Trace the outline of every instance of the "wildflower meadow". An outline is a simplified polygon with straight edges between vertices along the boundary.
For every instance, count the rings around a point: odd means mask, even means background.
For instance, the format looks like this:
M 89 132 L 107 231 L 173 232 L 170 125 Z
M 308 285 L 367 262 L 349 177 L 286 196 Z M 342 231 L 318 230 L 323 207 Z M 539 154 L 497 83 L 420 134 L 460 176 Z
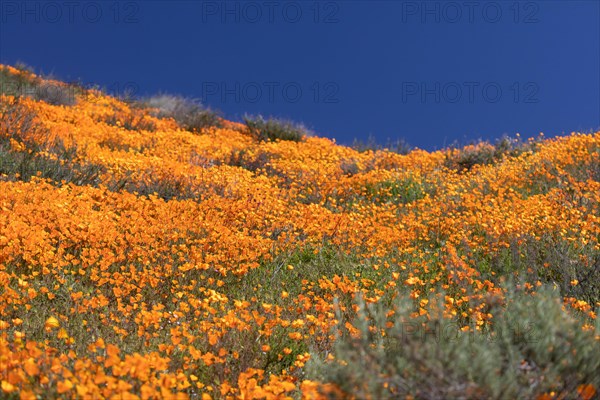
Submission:
M 347 147 L 313 133 L 299 124 L 254 115 L 234 123 L 190 100 L 166 96 L 136 102 L 112 97 L 98 90 L 46 79 L 20 68 L 0 67 L 0 399 L 342 399 L 595 399 L 600 393 L 600 197 L 600 132 L 528 139 L 515 137 L 434 151 Z

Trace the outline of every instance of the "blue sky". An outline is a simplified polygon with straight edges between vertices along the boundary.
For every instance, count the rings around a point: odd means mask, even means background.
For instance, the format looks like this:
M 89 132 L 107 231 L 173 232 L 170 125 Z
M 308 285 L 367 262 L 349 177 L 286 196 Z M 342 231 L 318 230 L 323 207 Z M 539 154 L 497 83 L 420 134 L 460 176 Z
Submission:
M 202 1 L 4 1 L 0 3 L 0 62 L 10 64 L 20 61 L 65 80 L 97 84 L 120 96 L 130 90 L 136 97 L 165 92 L 197 98 L 232 119 L 239 119 L 244 113 L 270 115 L 301 121 L 320 134 L 347 143 L 373 135 L 381 142 L 402 137 L 414 146 L 433 150 L 458 140 L 462 143 L 480 138 L 492 140 L 508 133 L 531 137 L 543 131 L 547 136 L 600 129 L 600 1 Z

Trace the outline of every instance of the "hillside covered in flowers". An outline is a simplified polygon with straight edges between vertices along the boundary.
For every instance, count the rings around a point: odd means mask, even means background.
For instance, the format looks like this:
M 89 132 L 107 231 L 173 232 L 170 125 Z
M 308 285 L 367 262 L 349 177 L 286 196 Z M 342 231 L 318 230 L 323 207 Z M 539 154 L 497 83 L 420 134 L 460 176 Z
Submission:
M 94 90 L 43 79 L 21 69 L 1 65 L 0 138 L 0 397 L 9 399 L 60 398 L 170 399 L 399 398 L 415 399 L 482 398 L 596 399 L 600 385 L 600 324 L 595 314 L 600 302 L 600 132 L 530 140 L 512 139 L 429 152 L 416 149 L 404 155 L 384 149 L 359 151 L 318 136 L 276 137 L 260 127 L 215 118 L 209 126 L 194 130 L 148 104 L 123 101 Z M 71 101 L 56 101 L 34 93 L 45 88 L 72 95 Z

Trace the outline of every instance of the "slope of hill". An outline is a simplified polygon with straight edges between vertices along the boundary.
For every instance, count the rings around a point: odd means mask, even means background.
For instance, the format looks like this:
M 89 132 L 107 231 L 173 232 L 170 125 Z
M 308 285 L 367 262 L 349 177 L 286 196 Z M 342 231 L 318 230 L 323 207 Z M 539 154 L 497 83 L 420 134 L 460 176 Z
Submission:
M 600 305 L 600 134 L 574 134 L 560 138 L 482 144 L 434 152 L 415 150 L 405 156 L 387 151 L 358 151 L 315 136 L 283 141 L 257 134 L 243 124 L 220 120 L 212 127 L 191 131 L 154 109 L 129 104 L 96 91 L 44 80 L 26 71 L 2 65 L 3 89 L 0 101 L 0 395 L 10 398 L 293 398 L 353 397 L 358 398 L 593 398 L 600 387 L 600 327 L 594 310 Z M 23 92 L 53 84 L 61 102 Z M 72 101 L 63 101 L 68 90 Z

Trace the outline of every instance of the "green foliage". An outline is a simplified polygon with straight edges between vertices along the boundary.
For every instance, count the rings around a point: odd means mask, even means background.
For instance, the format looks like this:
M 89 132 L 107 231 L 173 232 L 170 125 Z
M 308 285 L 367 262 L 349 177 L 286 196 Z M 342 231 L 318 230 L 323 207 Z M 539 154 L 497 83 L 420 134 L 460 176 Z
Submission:
M 154 96 L 142 101 L 142 105 L 152 108 L 156 110 L 156 115 L 161 118 L 172 118 L 184 129 L 194 132 L 199 133 L 208 128 L 215 127 L 221 127 L 222 123 L 218 112 L 212 110 L 204 106 L 200 102 L 183 97 L 163 94 L 163 95 Z
M 311 282 L 317 282 L 324 277 L 330 278 L 336 275 L 341 276 L 360 267 L 360 263 L 356 257 L 347 254 L 335 246 L 327 244 L 321 247 L 308 245 L 279 253 L 274 259 L 263 262 L 259 268 L 252 269 L 242 277 L 233 276 L 226 278 L 227 286 L 236 298 L 249 300 L 252 296 L 257 296 L 265 301 L 277 304 L 281 302 L 292 304 L 302 291 L 302 279 Z M 283 300 L 275 290 L 286 290 L 290 295 L 288 300 Z M 284 226 L 273 233 L 274 236 L 285 230 Z M 288 269 L 287 265 L 294 265 L 293 271 Z M 260 288 L 259 292 L 255 291 L 256 287 Z
M 12 104 L 3 104 L 0 110 L 0 115 L 8 131 L 0 132 L 0 176 L 8 180 L 20 180 L 27 181 L 35 176 L 52 180 L 58 184 L 69 183 L 80 185 L 90 185 L 97 186 L 100 182 L 100 175 L 105 170 L 100 166 L 88 163 L 82 163 L 76 160 L 77 149 L 73 147 L 67 149 L 61 140 L 47 141 L 42 145 L 31 139 L 30 134 L 34 132 L 38 132 L 43 129 L 36 123 L 34 115 L 23 108 L 18 103 Z M 17 148 L 12 145 L 16 144 Z
M 4 68 L 0 68 L 0 94 L 10 95 L 17 97 L 28 97 L 38 101 L 42 101 L 54 105 L 59 105 L 70 106 L 76 103 L 75 89 L 72 86 L 49 82 L 37 76 L 33 75 L 29 69 L 22 67 L 19 74 L 13 74 Z
M 265 119 L 260 115 L 255 117 L 244 115 L 244 121 L 251 135 L 261 141 L 272 141 L 283 140 L 299 142 L 303 140 L 306 137 L 313 134 L 302 124 L 282 119 L 271 118 Z
M 423 184 L 412 177 L 408 177 L 403 179 L 396 179 L 383 181 L 379 182 L 375 185 L 368 185 L 365 189 L 367 197 L 373 202 L 377 204 L 387 203 L 402 204 L 407 204 L 423 198 L 426 193 L 424 189 Z
M 419 178 L 411 175 L 400 177 L 396 177 L 372 183 L 368 183 L 364 186 L 356 188 L 355 192 L 350 195 L 340 196 L 336 198 L 337 204 L 342 204 L 346 207 L 352 207 L 358 204 L 372 203 L 377 205 L 386 204 L 405 205 L 424 198 L 427 194 L 432 195 L 434 188 L 429 183 Z M 342 170 L 350 174 L 355 171 L 351 165 L 342 166 Z
M 61 155 L 56 158 L 51 158 L 26 151 L 20 152 L 13 151 L 5 140 L 0 140 L 0 176 L 5 175 L 5 179 L 27 181 L 34 176 L 51 180 L 59 184 L 68 183 L 73 183 L 77 185 L 88 185 L 97 186 L 100 182 L 99 174 L 103 171 L 101 167 L 93 165 L 83 165 L 72 161 L 63 155 Z
M 31 75 L 23 73 L 15 74 L 10 73 L 6 68 L 0 68 L 0 93 L 3 94 L 18 97 L 28 94 L 34 95 L 35 91 L 35 86 L 40 83 L 31 77 Z
M 490 326 L 464 332 L 456 319 L 441 316 L 438 311 L 444 307 L 432 297 L 429 310 L 431 318 L 413 316 L 417 308 L 406 301 L 398 301 L 393 317 L 387 317 L 386 310 L 358 301 L 359 310 L 352 324 L 359 332 L 358 336 L 351 335 L 340 316 L 337 330 L 341 333 L 335 343 L 333 352 L 336 362 L 327 362 L 315 353 L 309 366 L 310 375 L 321 381 L 333 383 L 345 393 L 356 398 L 392 399 L 410 396 L 419 399 L 461 398 L 468 399 L 491 398 L 498 399 L 531 398 L 554 391 L 559 398 L 575 398 L 579 385 L 600 385 L 600 343 L 593 336 L 600 334 L 600 326 L 587 330 L 582 328 L 587 321 L 565 310 L 557 293 L 545 288 L 534 294 L 509 291 L 505 305 L 492 304 L 493 322 Z
M 564 297 L 573 297 L 591 304 L 600 304 L 600 255 L 593 245 L 582 246 L 564 239 L 557 235 L 547 233 L 536 237 L 525 235 L 517 239 L 512 239 L 506 248 L 502 247 L 495 251 L 486 251 L 465 246 L 461 249 L 461 255 L 472 261 L 483 277 L 493 282 L 498 283 L 507 276 L 514 276 L 533 285 L 539 282 L 557 287 Z
M 108 184 L 108 189 L 116 191 L 124 190 L 142 196 L 154 195 L 166 201 L 173 200 L 185 200 L 190 199 L 200 201 L 202 197 L 201 194 L 191 182 L 191 180 L 181 176 L 157 176 L 153 175 L 152 171 L 147 171 L 148 180 L 141 180 L 136 176 L 130 173 L 119 179 L 113 180 Z
M 253 172 L 263 170 L 271 174 L 276 173 L 269 165 L 273 157 L 271 154 L 263 152 L 256 154 L 245 149 L 240 150 L 233 150 L 229 157 L 225 162 L 225 164 L 246 169 Z
M 447 155 L 445 162 L 445 166 L 450 169 L 460 172 L 466 172 L 472 169 L 476 165 L 487 165 L 496 163 L 507 157 L 515 157 L 529 151 L 536 151 L 538 146 L 539 140 L 532 140 L 525 142 L 519 137 L 515 138 L 503 137 L 493 145 L 486 142 L 481 142 L 460 148 L 455 147 L 451 154 Z

